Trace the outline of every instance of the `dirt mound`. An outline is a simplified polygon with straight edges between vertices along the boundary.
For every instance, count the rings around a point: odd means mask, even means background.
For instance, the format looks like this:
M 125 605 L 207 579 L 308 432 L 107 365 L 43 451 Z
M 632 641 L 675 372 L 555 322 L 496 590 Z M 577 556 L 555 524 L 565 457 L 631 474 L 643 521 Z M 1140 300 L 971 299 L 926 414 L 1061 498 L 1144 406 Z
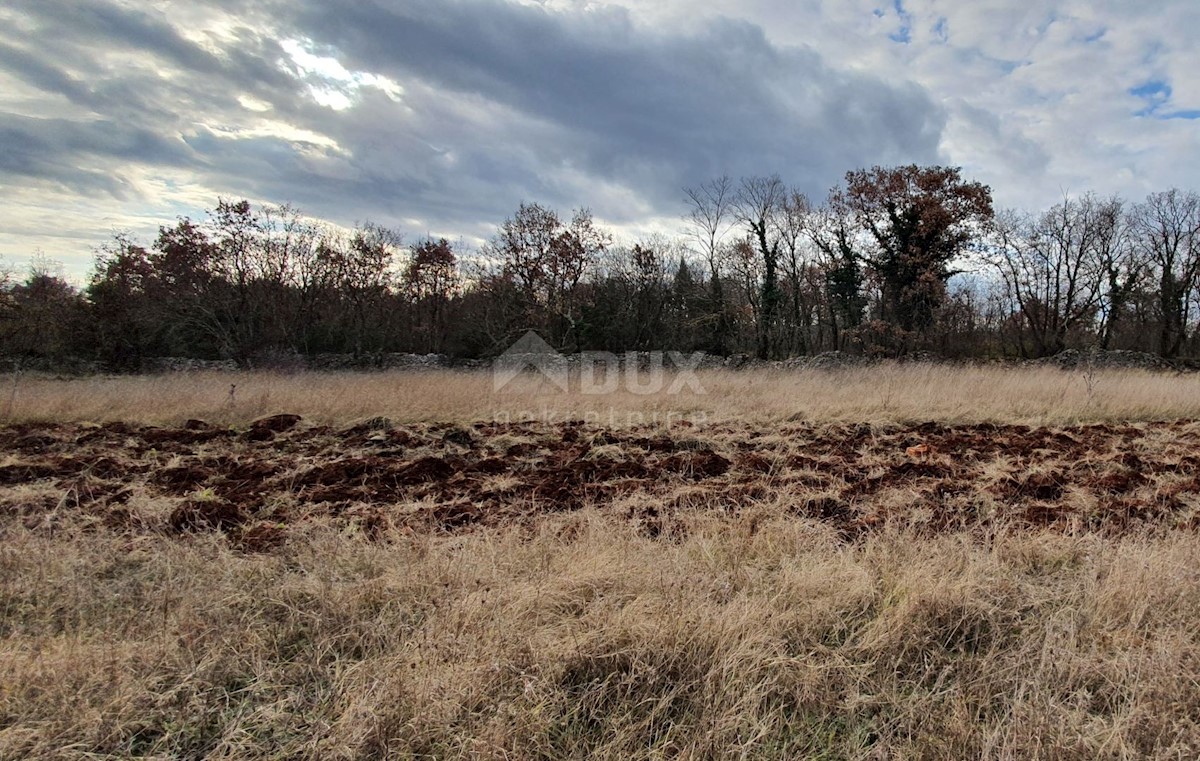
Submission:
M 172 492 L 185 493 L 189 492 L 208 480 L 214 474 L 209 470 L 198 465 L 181 465 L 162 468 L 151 475 L 150 482 Z
M 935 423 L 905 426 L 791 424 L 770 430 L 734 425 L 609 430 L 582 424 L 487 423 L 473 426 L 366 424 L 345 430 L 300 426 L 297 415 L 264 418 L 257 430 L 287 435 L 271 447 L 195 421 L 176 429 L 106 425 L 0 427 L 0 441 L 28 443 L 0 467 L 0 513 L 25 516 L 63 506 L 101 510 L 105 523 L 127 530 L 162 528 L 162 513 L 138 513 L 143 500 L 168 499 L 174 504 L 164 525 L 169 532 L 220 531 L 249 548 L 269 548 L 293 522 L 323 516 L 381 538 L 396 530 L 452 532 L 535 521 L 542 514 L 591 507 L 617 510 L 649 536 L 677 536 L 689 514 L 710 509 L 731 512 L 766 506 L 797 518 L 830 524 L 848 539 L 897 521 L 939 530 L 1000 524 L 1060 530 L 1124 531 L 1134 526 L 1187 527 L 1200 521 L 1200 423 L 1106 424 L 1053 428 L 987 424 L 952 426 Z M 186 435 L 223 434 L 197 445 L 181 443 Z M 274 516 L 259 527 L 252 515 Z
M 448 479 L 455 471 L 455 467 L 444 459 L 437 457 L 425 457 L 406 465 L 396 473 L 395 480 L 397 484 L 410 485 L 436 481 L 442 481 Z
M 711 451 L 681 453 L 672 455 L 661 462 L 662 469 L 668 472 L 678 473 L 694 479 L 702 479 L 720 476 L 726 473 L 731 466 L 730 460 Z
M 238 506 L 225 500 L 189 500 L 176 507 L 168 517 L 168 526 L 174 532 L 179 533 L 209 530 L 229 532 L 239 527 L 248 520 L 248 515 Z
M 209 442 L 217 439 L 231 437 L 233 432 L 226 429 L 219 429 L 208 427 L 200 428 L 195 426 L 196 421 L 189 421 L 192 425 L 181 428 L 171 428 L 145 427 L 139 431 L 140 438 L 145 442 L 152 445 L 175 444 L 181 444 L 188 445 Z
M 252 422 L 246 435 L 249 440 L 256 441 L 263 441 L 273 439 L 275 434 L 286 432 L 297 426 L 302 420 L 301 416 L 293 414 L 278 414 L 256 420 Z

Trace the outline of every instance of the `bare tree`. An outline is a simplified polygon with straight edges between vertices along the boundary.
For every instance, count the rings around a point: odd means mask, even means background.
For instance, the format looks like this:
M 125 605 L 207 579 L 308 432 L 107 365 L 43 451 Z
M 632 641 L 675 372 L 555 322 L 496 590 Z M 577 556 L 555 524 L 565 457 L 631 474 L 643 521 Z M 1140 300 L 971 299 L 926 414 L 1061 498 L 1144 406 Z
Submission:
M 1188 304 L 1197 289 L 1197 279 L 1200 274 L 1200 196 L 1194 192 L 1173 189 L 1153 194 L 1132 210 L 1132 222 L 1141 251 L 1153 263 L 1158 287 L 1159 352 L 1164 358 L 1178 355 L 1188 336 Z
M 407 296 L 415 311 L 414 330 L 423 339 L 424 350 L 438 352 L 444 350 L 447 339 L 447 321 L 450 302 L 460 285 L 456 256 L 449 241 L 443 238 L 438 240 L 425 240 L 412 247 L 410 259 L 403 276 L 403 286 Z
M 722 261 L 727 239 L 737 222 L 734 211 L 735 187 L 727 175 L 684 190 L 689 207 L 686 219 L 689 223 L 688 233 L 708 267 L 710 304 L 708 321 L 712 339 L 710 350 L 717 354 L 728 354 L 732 330 L 732 323 L 722 280 Z
M 845 348 L 847 337 L 860 327 L 865 319 L 868 300 L 864 292 L 865 280 L 859 256 L 855 249 L 855 223 L 848 209 L 836 201 L 836 192 L 829 201 L 814 211 L 806 228 L 807 236 L 816 249 L 819 267 L 823 272 L 828 315 L 826 321 L 830 332 L 831 344 L 836 350 Z
M 777 211 L 775 222 L 781 247 L 780 266 L 787 281 L 787 298 L 790 308 L 786 314 L 789 342 L 789 353 L 805 354 L 816 345 L 817 338 L 810 333 L 818 306 L 820 288 L 813 285 L 812 281 L 816 271 L 811 253 L 811 241 L 810 230 L 814 223 L 814 210 L 808 197 L 797 189 L 787 192 Z
M 1034 215 L 1009 212 L 1002 214 L 996 228 L 998 244 L 988 259 L 1000 276 L 1017 310 L 1023 353 L 1044 357 L 1064 350 L 1071 332 L 1092 329 L 1100 310 L 1106 272 L 1103 257 L 1115 255 L 1112 209 L 1091 195 L 1077 199 L 1066 199 L 1042 214 Z
M 148 259 L 154 274 L 149 287 L 152 302 L 169 318 L 168 346 L 207 347 L 206 352 L 232 358 L 246 365 L 262 351 L 295 351 L 303 346 L 317 314 L 316 302 L 331 279 L 328 270 L 331 262 L 320 244 L 324 235 L 320 227 L 289 206 L 253 207 L 249 202 L 221 199 L 205 224 L 199 225 L 186 218 L 161 229 Z
M 373 223 L 359 224 L 347 245 L 332 245 L 327 249 L 340 297 L 346 307 L 351 348 L 356 358 L 368 352 L 381 350 L 385 342 L 386 319 L 385 308 L 396 281 L 395 265 L 402 238 L 398 231 Z
M 578 287 L 587 268 L 595 263 L 611 242 L 611 235 L 595 226 L 590 210 L 580 208 L 575 211 L 570 222 L 564 225 L 556 213 L 537 204 L 522 204 L 513 217 L 505 221 L 485 252 L 502 263 L 504 275 L 515 283 L 524 297 L 530 321 L 548 329 L 551 341 L 564 348 L 578 347 L 577 327 L 579 316 Z
M 734 212 L 737 220 L 746 227 L 748 235 L 761 262 L 762 280 L 757 289 L 759 293 L 756 302 L 756 330 L 757 354 L 760 359 L 768 359 L 772 354 L 772 341 L 775 324 L 782 298 L 778 280 L 779 256 L 783 229 L 780 223 L 788 191 L 778 175 L 767 177 L 753 177 L 743 178 L 734 199 Z M 748 284 L 748 290 L 754 287 Z
M 1142 288 L 1149 269 L 1149 261 L 1135 244 L 1130 217 L 1125 211 L 1123 202 L 1117 195 L 1096 201 L 1092 216 L 1095 229 L 1095 251 L 1102 282 L 1100 305 L 1099 348 L 1107 350 L 1111 347 L 1118 328 L 1126 317 L 1131 301 Z
M 170 353 L 193 354 L 203 357 L 213 355 L 230 357 L 235 355 L 234 343 L 226 326 L 225 284 L 217 264 L 217 250 L 205 228 L 188 218 L 180 218 L 174 226 L 161 226 L 148 259 L 154 276 L 147 286 L 150 300 L 164 325 L 164 348 Z

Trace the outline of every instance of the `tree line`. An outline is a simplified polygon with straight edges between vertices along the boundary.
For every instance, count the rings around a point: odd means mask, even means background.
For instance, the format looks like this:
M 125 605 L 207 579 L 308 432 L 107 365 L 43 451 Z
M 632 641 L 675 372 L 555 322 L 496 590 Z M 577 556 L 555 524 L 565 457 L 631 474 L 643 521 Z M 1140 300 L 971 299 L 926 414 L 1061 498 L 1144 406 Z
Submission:
M 678 350 L 774 359 L 836 350 L 873 356 L 900 356 L 919 351 L 957 358 L 1037 358 L 1072 348 L 1131 349 L 1174 358 L 1200 354 L 1200 195 L 1177 188 L 1155 193 L 1138 202 L 1086 193 L 1037 212 L 994 209 L 990 187 L 964 179 L 959 168 L 915 165 L 852 170 L 826 198 L 815 201 L 775 176 L 714 179 L 685 190 L 681 234 L 620 244 L 581 207 L 568 216 L 535 203 L 524 203 L 475 251 L 443 238 L 406 241 L 401 232 L 368 222 L 349 232 L 308 218 L 290 206 L 255 206 L 246 201 L 221 200 L 203 219 L 180 218 L 147 244 L 119 234 L 99 247 L 85 287 L 75 289 L 54 265 L 38 260 L 23 279 L 9 274 L 0 285 L 0 352 L 11 358 L 86 358 L 116 370 L 137 370 L 153 357 L 227 358 L 245 366 L 265 365 L 290 356 L 333 353 L 365 358 L 387 352 L 441 353 L 462 357 L 493 357 L 531 328 L 562 351 Z

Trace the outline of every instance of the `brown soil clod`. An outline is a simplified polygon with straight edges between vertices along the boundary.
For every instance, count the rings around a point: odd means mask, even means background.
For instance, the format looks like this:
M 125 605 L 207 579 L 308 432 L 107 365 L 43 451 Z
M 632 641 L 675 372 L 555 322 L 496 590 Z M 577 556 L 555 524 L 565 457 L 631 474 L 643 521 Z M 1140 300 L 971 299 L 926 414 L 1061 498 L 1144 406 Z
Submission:
M 61 474 L 61 470 L 48 463 L 36 463 L 32 464 L 0 466 L 0 485 L 13 485 L 32 482 L 43 479 L 52 478 Z
M 443 458 L 429 456 L 419 459 L 408 464 L 395 473 L 395 482 L 402 485 L 408 485 L 445 480 L 455 473 L 455 467 Z
M 670 456 L 661 462 L 662 470 L 679 474 L 692 479 L 701 479 L 717 477 L 725 474 L 730 468 L 732 464 L 729 460 L 721 455 L 711 451 L 701 451 L 697 452 L 681 453 Z
M 486 458 L 469 467 L 471 472 L 491 475 L 495 475 L 507 472 L 510 468 L 510 464 L 501 458 Z
M 1029 498 L 1042 501 L 1055 501 L 1062 498 L 1064 491 L 1064 487 L 1062 475 L 1056 472 L 1052 473 L 1045 472 L 1041 473 L 1031 473 L 1020 479 L 1010 479 L 1002 491 L 1008 496 L 1015 498 Z
M 45 516 L 64 506 L 77 509 L 123 531 L 151 531 L 163 520 L 134 496 L 183 498 L 167 518 L 173 532 L 217 530 L 248 551 L 268 551 L 276 525 L 250 520 L 261 506 L 297 505 L 296 515 L 326 517 L 342 525 L 362 525 L 367 536 L 384 536 L 399 525 L 457 532 L 509 525 L 531 525 L 539 515 L 591 507 L 627 513 L 639 532 L 658 538 L 684 531 L 696 510 L 715 510 L 731 514 L 762 505 L 827 523 L 849 538 L 913 514 L 928 531 L 986 527 L 1007 519 L 1027 527 L 1116 531 L 1135 524 L 1190 525 L 1200 489 L 1200 423 L 1078 426 L 1056 429 L 991 424 L 894 426 L 793 424 L 773 431 L 740 424 L 607 430 L 583 423 L 394 424 L 381 418 L 346 429 L 299 425 L 299 415 L 279 415 L 258 420 L 242 434 L 193 419 L 177 427 L 26 423 L 0 427 L 0 517 Z
M 475 446 L 476 440 L 472 432 L 464 428 L 456 426 L 445 432 L 442 437 L 443 444 L 452 444 L 469 449 Z
M 258 419 L 252 422 L 250 426 L 250 431 L 268 431 L 272 433 L 280 433 L 288 431 L 297 426 L 302 420 L 301 416 L 293 414 L 278 414 Z
M 89 477 L 84 474 L 76 477 L 62 480 L 56 486 L 63 491 L 62 504 L 69 507 L 85 507 L 96 503 L 107 504 L 121 504 L 127 502 L 132 495 L 132 491 L 118 483 L 112 483 Z
M 87 473 L 96 477 L 106 479 L 122 479 L 130 475 L 145 472 L 147 467 L 140 464 L 122 462 L 112 457 L 102 455 L 84 459 L 84 466 Z
M 1116 472 L 1112 472 L 1096 478 L 1091 484 L 1092 488 L 1098 491 L 1111 494 L 1123 494 L 1146 484 L 1149 480 L 1141 472 L 1125 469 Z
M 231 531 L 248 521 L 248 516 L 239 506 L 224 500 L 188 500 L 176 507 L 168 517 L 168 526 L 173 532 L 180 533 L 208 530 Z
M 13 448 L 23 453 L 30 454 L 36 454 L 45 452 L 51 450 L 61 443 L 57 437 L 40 434 L 32 433 L 18 437 L 12 444 Z
M 260 522 L 252 525 L 244 525 L 232 537 L 234 544 L 245 552 L 252 553 L 266 553 L 274 550 L 285 542 L 287 535 L 286 528 L 280 524 L 268 522 Z
M 737 463 L 738 469 L 755 473 L 762 474 L 772 472 L 773 466 L 772 460 L 762 454 L 754 453 L 748 453 L 739 456 Z
M 848 503 L 842 499 L 830 496 L 825 496 L 805 500 L 796 506 L 796 512 L 801 516 L 823 520 L 834 520 L 848 518 L 852 512 Z
M 138 437 L 148 444 L 159 446 L 166 444 L 193 444 L 206 442 L 232 435 L 232 432 L 213 428 L 169 428 L 145 427 L 138 431 Z
M 189 465 L 182 465 L 159 469 L 150 478 L 151 482 L 169 491 L 182 494 L 187 493 L 210 478 L 212 475 L 211 471 L 199 466 Z

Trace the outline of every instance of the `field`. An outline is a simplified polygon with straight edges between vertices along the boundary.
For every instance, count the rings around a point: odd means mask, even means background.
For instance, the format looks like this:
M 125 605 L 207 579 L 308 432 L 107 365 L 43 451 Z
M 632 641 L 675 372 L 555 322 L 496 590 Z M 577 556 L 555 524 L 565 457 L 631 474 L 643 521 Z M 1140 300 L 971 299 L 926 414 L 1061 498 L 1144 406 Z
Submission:
M 0 729 L 0 758 L 1193 758 L 1200 746 L 1200 377 L 1144 373 L 898 366 L 811 372 L 702 372 L 683 393 L 556 393 L 532 377 L 497 391 L 487 373 L 211 374 L 70 380 L 13 376 L 0 401 Z

